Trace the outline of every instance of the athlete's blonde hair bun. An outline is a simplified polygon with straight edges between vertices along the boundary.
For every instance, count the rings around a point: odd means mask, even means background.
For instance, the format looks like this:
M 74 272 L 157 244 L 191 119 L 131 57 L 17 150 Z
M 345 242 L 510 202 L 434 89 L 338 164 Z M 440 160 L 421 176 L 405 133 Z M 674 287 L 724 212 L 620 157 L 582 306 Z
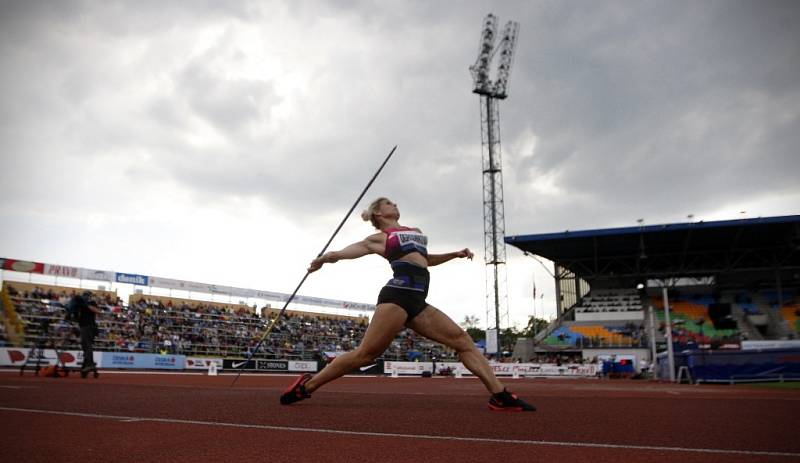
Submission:
M 370 203 L 367 209 L 362 212 L 361 216 L 364 221 L 370 221 L 376 229 L 380 229 L 380 224 L 377 219 L 376 214 L 380 208 L 381 202 L 388 199 L 384 197 L 379 197 Z

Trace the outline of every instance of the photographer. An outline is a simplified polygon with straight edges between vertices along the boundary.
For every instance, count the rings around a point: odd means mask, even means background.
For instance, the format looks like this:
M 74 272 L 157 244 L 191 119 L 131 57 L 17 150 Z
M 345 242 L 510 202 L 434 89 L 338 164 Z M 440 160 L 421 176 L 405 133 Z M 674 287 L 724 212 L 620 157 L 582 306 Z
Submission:
M 96 314 L 102 313 L 97 304 L 92 298 L 92 293 L 89 291 L 84 291 L 82 295 L 75 295 L 70 302 L 80 328 L 80 338 L 83 355 L 83 362 L 81 370 L 82 375 L 91 371 L 96 371 L 96 366 L 93 359 L 93 343 L 98 330 L 96 322 Z

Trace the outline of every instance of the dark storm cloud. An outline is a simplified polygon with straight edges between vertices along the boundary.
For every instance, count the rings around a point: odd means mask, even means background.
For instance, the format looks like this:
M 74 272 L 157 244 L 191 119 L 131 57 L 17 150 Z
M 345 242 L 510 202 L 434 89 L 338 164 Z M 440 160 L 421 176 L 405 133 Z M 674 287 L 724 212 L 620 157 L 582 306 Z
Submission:
M 534 182 L 547 175 L 556 175 L 562 191 L 576 200 L 558 198 L 557 203 L 570 211 L 558 211 L 538 202 L 533 210 L 544 213 L 549 221 L 516 218 L 517 233 L 529 228 L 537 230 L 631 224 L 636 217 L 679 217 L 689 212 L 707 211 L 783 188 L 797 191 L 796 179 L 800 166 L 797 156 L 800 94 L 798 4 L 790 2 L 730 2 L 702 3 L 661 2 L 612 6 L 588 15 L 569 7 L 555 15 L 539 17 L 556 23 L 532 25 L 531 30 L 560 30 L 556 41 L 539 33 L 538 40 L 521 40 L 512 90 L 504 120 L 504 137 L 527 125 L 541 138 L 535 155 L 519 162 L 517 178 Z M 787 213 L 797 208 L 786 203 Z M 518 79 L 531 79 L 520 86 Z
M 508 233 L 522 233 L 629 224 L 639 217 L 654 221 L 711 211 L 723 205 L 780 192 L 797 192 L 800 70 L 798 2 L 503 2 L 487 7 L 483 2 L 350 2 L 228 3 L 84 3 L 7 3 L 3 5 L 2 61 L 16 70 L 3 78 L 2 119 L 32 130 L 42 121 L 68 120 L 70 150 L 88 156 L 124 148 L 148 154 L 150 161 L 128 171 L 130 182 L 177 180 L 204 201 L 230 197 L 258 197 L 302 223 L 324 211 L 346 210 L 393 144 L 400 145 L 397 153 L 368 196 L 385 195 L 402 202 L 404 216 L 456 241 L 481 242 L 482 222 L 479 111 L 467 67 L 474 61 L 483 17 L 490 11 L 522 24 L 508 99 L 500 103 Z M 292 39 L 262 44 L 280 61 L 286 52 L 308 66 L 303 88 L 281 94 L 281 76 L 230 77 L 225 65 L 252 58 L 229 40 L 238 24 L 277 29 L 276 17 L 303 31 Z M 116 112 L 100 106 L 103 98 L 138 86 L 124 77 L 129 71 L 167 84 Z M 224 30 L 201 50 L 190 55 L 192 43 L 174 43 L 176 32 L 217 25 Z M 31 146 L 7 129 L 3 146 Z M 59 53 L 39 67 L 33 57 L 53 49 Z M 199 133 L 209 138 L 200 142 L 187 135 Z

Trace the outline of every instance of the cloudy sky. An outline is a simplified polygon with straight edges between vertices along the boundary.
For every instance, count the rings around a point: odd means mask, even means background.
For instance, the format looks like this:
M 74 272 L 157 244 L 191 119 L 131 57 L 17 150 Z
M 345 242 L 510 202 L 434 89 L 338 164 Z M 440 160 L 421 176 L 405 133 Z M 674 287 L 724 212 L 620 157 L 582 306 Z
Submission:
M 500 104 L 507 235 L 635 225 L 640 217 L 648 224 L 717 219 L 797 214 L 800 196 L 800 3 L 793 1 L 372 1 L 158 1 L 4 1 L 0 3 L 0 256 L 291 293 L 380 162 L 395 144 L 399 149 L 366 197 L 387 196 L 399 203 L 402 223 L 424 229 L 434 253 L 472 247 L 477 257 L 434 268 L 430 301 L 459 321 L 471 314 L 485 320 L 480 115 L 468 68 L 476 59 L 482 19 L 490 12 L 521 25 L 508 99 Z M 301 294 L 372 303 L 390 271 L 384 259 L 373 256 L 324 268 L 306 281 Z M 541 265 L 508 247 L 509 306 L 512 320 L 521 324 L 534 310 L 531 294 L 534 277 L 543 300 L 535 305 L 538 316 L 554 314 L 553 283 Z M 371 233 L 371 227 L 354 214 L 331 246 L 338 249 Z

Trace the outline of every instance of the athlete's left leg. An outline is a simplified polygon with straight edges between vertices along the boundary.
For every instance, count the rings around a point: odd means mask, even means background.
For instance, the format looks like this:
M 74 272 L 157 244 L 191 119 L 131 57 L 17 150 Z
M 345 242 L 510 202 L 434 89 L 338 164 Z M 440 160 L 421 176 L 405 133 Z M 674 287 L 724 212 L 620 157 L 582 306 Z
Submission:
M 408 316 L 407 312 L 397 305 L 392 303 L 383 303 L 378 305 L 365 334 L 358 347 L 354 350 L 337 357 L 319 373 L 305 383 L 307 392 L 311 393 L 323 385 L 353 371 L 356 368 L 367 365 L 384 352 L 402 329 Z

